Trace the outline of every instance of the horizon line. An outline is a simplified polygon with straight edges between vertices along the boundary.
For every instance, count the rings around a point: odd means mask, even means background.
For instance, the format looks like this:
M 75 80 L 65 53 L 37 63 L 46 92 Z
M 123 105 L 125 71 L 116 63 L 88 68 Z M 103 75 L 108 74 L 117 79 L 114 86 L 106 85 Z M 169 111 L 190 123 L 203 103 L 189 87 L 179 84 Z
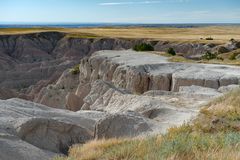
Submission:
M 152 22 L 153 23 L 149 22 L 144 23 L 136 22 L 0 22 L 0 25 L 59 25 L 66 24 L 70 25 L 85 24 L 132 24 L 145 25 L 151 24 L 155 25 L 162 24 L 240 24 L 240 22 L 175 22 L 177 23 L 171 22 L 158 23 Z

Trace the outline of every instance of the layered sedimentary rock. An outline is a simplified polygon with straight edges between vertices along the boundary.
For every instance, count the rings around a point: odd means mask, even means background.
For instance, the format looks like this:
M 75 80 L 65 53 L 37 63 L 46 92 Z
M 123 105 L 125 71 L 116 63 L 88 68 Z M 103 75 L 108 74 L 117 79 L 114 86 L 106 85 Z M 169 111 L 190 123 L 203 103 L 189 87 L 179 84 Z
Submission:
M 98 79 L 112 82 L 115 86 L 119 87 L 124 88 L 132 92 L 141 94 L 149 90 L 157 90 L 174 91 L 178 91 L 180 86 L 189 86 L 193 85 L 217 89 L 222 86 L 225 86 L 233 84 L 239 84 L 240 76 L 240 72 L 239 67 L 219 65 L 203 64 L 177 63 L 172 63 L 167 61 L 165 57 L 160 56 L 147 53 L 138 52 L 130 51 L 99 51 L 89 58 L 86 58 L 81 61 L 80 70 L 80 83 L 86 83 L 93 82 Z
M 0 100 L 0 159 L 9 160 L 17 159 L 20 160 L 48 160 L 59 154 L 67 154 L 70 146 L 77 143 L 84 143 L 95 138 L 100 137 L 103 133 L 112 137 L 130 136 L 130 132 L 123 130 L 127 127 L 132 128 L 131 136 L 135 136 L 151 130 L 147 122 L 143 118 L 139 119 L 139 117 L 129 113 L 124 113 L 119 117 L 117 119 L 118 123 L 113 126 L 115 130 L 105 130 L 109 125 L 107 122 L 108 117 L 112 117 L 112 116 L 103 112 L 93 111 L 86 111 L 72 112 L 65 110 L 61 110 L 50 108 L 46 106 L 24 100 L 16 99 L 10 99 L 8 100 Z M 130 114 L 132 122 L 126 126 L 126 117 L 130 118 Z M 138 128 L 132 129 L 137 126 L 139 126 Z
M 48 97 L 51 93 L 51 102 L 56 104 L 54 107 L 75 111 L 82 110 L 93 110 L 107 113 L 113 115 L 118 115 L 128 111 L 132 111 L 150 120 L 152 133 L 164 133 L 170 126 L 179 125 L 189 120 L 198 113 L 200 106 L 212 99 L 223 94 L 239 85 L 240 75 L 239 67 L 219 65 L 193 64 L 175 63 L 168 62 L 166 58 L 155 54 L 126 50 L 124 51 L 100 51 L 95 53 L 90 57 L 82 59 L 79 68 L 79 75 L 74 75 L 67 71 L 63 74 L 57 83 L 53 85 L 51 90 L 41 90 L 41 97 Z M 110 137 L 106 132 L 106 134 L 101 131 L 100 137 Z M 56 96 L 61 99 L 61 103 L 55 100 Z M 57 93 L 60 91 L 65 94 Z
M 219 48 L 225 48 L 229 51 L 239 48 L 239 42 L 235 41 L 231 41 L 225 45 L 203 44 L 181 43 L 175 43 L 163 41 L 155 41 L 144 39 L 122 39 L 100 38 L 73 38 L 65 33 L 55 32 L 44 32 L 42 33 L 36 33 L 20 35 L 0 35 L 0 88 L 5 88 L 16 89 L 21 92 L 19 97 L 31 100 L 37 97 L 34 96 L 45 86 L 55 83 L 61 75 L 63 71 L 79 63 L 80 59 L 93 53 L 100 50 L 112 50 L 129 49 L 136 45 L 144 42 L 152 44 L 156 51 L 165 51 L 170 47 L 174 48 L 177 52 L 182 54 L 186 57 L 195 58 L 200 57 L 207 51 L 218 52 Z M 30 86 L 30 89 L 25 90 Z M 1 98 L 7 98 L 5 97 L 0 97 Z M 153 83 L 153 88 L 155 87 Z
M 126 137 L 133 137 L 141 134 L 147 131 L 149 132 L 152 131 L 150 127 L 146 121 L 145 118 L 133 112 L 129 112 L 126 114 L 115 114 L 106 116 L 104 119 L 102 119 L 97 123 L 96 128 L 95 137 L 100 139 L 103 138 L 107 138 Z
M 72 38 L 65 35 L 67 34 L 56 32 L 46 32 L 42 33 L 36 33 L 21 35 L 0 35 L 0 88 L 20 89 L 27 88 L 31 85 L 31 88 L 27 90 L 23 90 L 20 92 L 31 96 L 22 96 L 28 99 L 33 99 L 35 94 L 39 92 L 41 88 L 45 87 L 49 84 L 56 82 L 61 75 L 64 70 L 71 67 L 80 62 L 81 58 L 88 55 L 96 51 L 104 49 L 126 49 L 130 48 L 136 44 L 141 42 L 143 40 L 127 40 L 104 38 L 93 39 L 89 38 Z
M 149 91 L 157 91 L 178 92 L 181 87 L 188 86 L 198 86 L 207 88 L 211 88 L 216 90 L 222 86 L 235 85 L 239 85 L 240 75 L 239 67 L 220 65 L 172 63 L 167 61 L 167 58 L 161 56 L 148 53 L 136 52 L 130 50 L 126 51 L 101 51 L 94 53 L 91 57 L 82 59 L 80 65 L 80 71 L 79 75 L 71 74 L 68 70 L 64 72 L 56 84 L 43 88 L 35 101 L 41 103 L 57 108 L 68 109 L 74 111 L 82 109 L 101 110 L 106 110 L 113 113 L 116 109 L 110 108 L 118 103 L 125 105 L 125 108 L 135 108 L 133 103 L 128 104 L 123 99 L 134 99 L 136 104 L 140 106 L 145 103 L 144 97 L 136 95 L 134 94 L 142 94 Z M 118 111 L 125 110 L 121 107 L 118 107 Z

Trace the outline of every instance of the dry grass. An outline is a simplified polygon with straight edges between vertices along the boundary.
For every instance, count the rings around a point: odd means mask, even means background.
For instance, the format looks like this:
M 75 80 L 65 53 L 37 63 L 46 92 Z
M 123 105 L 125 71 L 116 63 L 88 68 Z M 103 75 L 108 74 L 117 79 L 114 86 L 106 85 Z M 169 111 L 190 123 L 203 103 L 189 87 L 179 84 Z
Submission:
M 209 160 L 236 160 L 240 159 L 240 130 L 235 130 L 237 129 L 223 123 L 219 125 L 213 121 L 217 119 L 224 118 L 230 122 L 237 122 L 239 127 L 240 121 L 240 89 L 228 94 L 208 104 L 201 112 L 198 118 L 191 124 L 185 124 L 178 128 L 174 127 L 170 129 L 166 135 L 152 137 L 139 139 L 125 139 L 95 140 L 80 146 L 76 145 L 70 149 L 69 157 L 58 157 L 54 160 Z M 208 126 L 208 128 L 214 127 L 215 130 L 205 128 L 202 126 Z
M 235 49 L 237 50 L 234 50 L 230 52 L 219 55 L 219 57 L 223 58 L 224 59 L 233 60 L 237 57 L 236 56 L 240 54 L 240 49 Z
M 172 62 L 187 63 L 196 63 L 211 64 L 215 64 L 230 65 L 240 66 L 240 60 L 231 60 L 227 57 L 229 56 L 224 57 L 224 59 L 222 60 L 218 59 L 206 60 L 193 60 L 185 58 L 182 56 L 170 56 L 163 53 L 164 54 L 159 54 L 167 57 L 169 57 L 168 60 L 168 61 Z
M 87 35 L 95 35 L 92 37 L 102 37 L 121 38 L 125 38 L 129 39 L 136 38 L 142 38 L 158 40 L 167 40 L 175 42 L 180 42 L 215 43 L 224 43 L 228 41 L 233 38 L 240 41 L 240 27 L 234 26 L 227 26 L 223 27 L 217 26 L 212 26 L 210 27 L 186 28 L 148 28 L 140 27 L 136 28 L 132 27 L 124 28 L 125 27 L 116 28 L 118 27 L 106 28 L 33 28 L 29 29 L 25 28 L 21 29 L 22 28 L 12 29 L 0 29 L 0 35 L 9 34 L 18 34 L 38 32 L 49 31 L 54 31 L 65 32 L 71 34 L 75 36 L 84 34 Z M 215 40 L 210 41 L 205 39 L 210 36 Z
M 208 132 L 215 132 L 224 131 L 224 132 L 229 130 L 232 131 L 240 132 L 240 89 L 239 89 L 229 93 L 222 97 L 221 97 L 210 103 L 205 107 L 201 110 L 201 114 L 199 116 L 195 121 L 195 125 L 196 129 L 200 129 L 201 131 Z

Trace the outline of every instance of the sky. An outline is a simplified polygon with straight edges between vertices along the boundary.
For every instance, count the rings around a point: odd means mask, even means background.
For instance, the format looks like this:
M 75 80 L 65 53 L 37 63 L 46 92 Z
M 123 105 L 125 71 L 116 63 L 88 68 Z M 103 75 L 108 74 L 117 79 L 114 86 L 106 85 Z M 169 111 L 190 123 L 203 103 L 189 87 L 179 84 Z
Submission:
M 37 23 L 102 23 L 100 22 L 109 23 L 240 23 L 240 0 L 147 0 L 149 1 L 141 0 L 0 0 L 0 23 L 14 23 L 12 24 L 26 23 L 30 24 Z

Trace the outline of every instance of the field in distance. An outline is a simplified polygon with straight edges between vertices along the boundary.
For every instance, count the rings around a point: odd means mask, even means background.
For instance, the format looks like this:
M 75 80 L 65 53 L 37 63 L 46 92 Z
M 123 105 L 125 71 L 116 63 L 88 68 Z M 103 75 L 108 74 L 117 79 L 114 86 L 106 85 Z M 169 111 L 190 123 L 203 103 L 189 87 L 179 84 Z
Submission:
M 116 27 L 82 28 L 0 28 L 0 35 L 19 34 L 31 33 L 51 31 L 55 31 L 68 33 L 68 36 L 78 38 L 93 38 L 100 37 L 121 38 L 125 38 L 129 39 L 134 38 L 143 38 L 157 40 L 166 40 L 174 42 L 185 42 L 208 43 L 225 43 L 231 39 L 240 40 L 240 26 L 211 26 L 207 27 L 183 28 L 170 28 L 172 27 L 164 28 L 158 28 L 136 27 Z M 211 38 L 214 40 L 206 40 L 206 38 Z

